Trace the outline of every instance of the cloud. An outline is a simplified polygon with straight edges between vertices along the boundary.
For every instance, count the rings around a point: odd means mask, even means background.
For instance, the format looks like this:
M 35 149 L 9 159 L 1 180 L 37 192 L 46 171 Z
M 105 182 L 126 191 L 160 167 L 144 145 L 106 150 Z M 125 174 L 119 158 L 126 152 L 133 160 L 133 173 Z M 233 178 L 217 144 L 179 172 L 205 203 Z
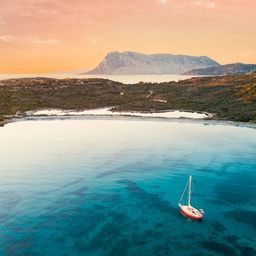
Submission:
M 91 39 L 90 37 L 90 42 L 93 46 L 94 45 L 97 43 L 96 39 L 92 37 Z
M 16 40 L 18 39 L 12 36 L 6 35 L 2 35 L 4 36 L 0 36 L 0 41 L 7 43 L 7 42 L 11 42 Z
M 158 0 L 156 1 L 160 4 L 164 4 L 162 5 L 168 4 L 168 0 Z
M 37 37 L 32 37 L 34 38 L 28 38 L 24 41 L 30 42 L 28 43 L 43 44 L 59 44 L 60 42 L 56 39 L 41 39 Z
M 18 38 L 13 36 L 7 35 L 3 35 L 1 36 L 0 37 L 0 41 L 5 42 L 3 43 L 14 42 L 28 43 L 35 44 L 50 44 L 54 45 L 55 44 L 59 44 L 60 42 L 56 39 L 42 39 L 36 36 L 34 37 L 22 38 Z
M 185 7 L 185 4 L 183 3 L 177 3 L 179 4 L 175 4 L 174 7 L 176 9 L 180 9 Z
M 247 52 L 243 52 L 242 55 L 242 56 L 251 57 L 255 57 L 256 55 L 256 51 L 245 51 Z
M 197 0 L 192 2 L 194 3 L 192 4 L 208 8 L 214 8 L 216 5 L 215 1 L 211 0 Z

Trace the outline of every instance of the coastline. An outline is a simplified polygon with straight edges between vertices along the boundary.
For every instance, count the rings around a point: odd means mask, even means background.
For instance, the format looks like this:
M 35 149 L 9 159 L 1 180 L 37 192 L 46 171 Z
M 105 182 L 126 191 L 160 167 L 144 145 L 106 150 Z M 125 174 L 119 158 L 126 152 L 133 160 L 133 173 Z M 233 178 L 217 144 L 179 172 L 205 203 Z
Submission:
M 122 116 L 143 117 L 147 117 L 154 118 L 152 117 L 161 118 L 177 118 L 200 119 L 206 119 L 213 118 L 214 115 L 210 113 L 200 111 L 194 112 L 196 111 L 173 110 L 166 110 L 158 111 L 154 110 L 148 111 L 122 111 L 116 110 L 116 106 L 109 106 L 109 107 L 89 109 L 80 110 L 72 109 L 68 110 L 64 109 L 40 109 L 32 111 L 27 111 L 23 114 L 28 117 L 35 116 Z
M 157 112 L 172 110 L 181 111 L 192 113 L 215 113 L 209 119 L 219 120 L 256 123 L 254 96 L 254 90 L 251 86 L 251 82 L 256 78 L 255 73 L 244 75 L 236 76 L 193 78 L 176 82 L 152 83 L 140 83 L 127 85 L 109 80 L 99 79 L 63 79 L 33 78 L 4 80 L 0 82 L 1 102 L 2 106 L 0 116 L 0 121 L 2 126 L 12 118 L 25 115 L 25 111 L 34 111 L 42 109 L 56 109 L 81 111 L 85 109 L 91 109 L 115 106 L 112 110 L 122 112 L 129 111 L 142 112 L 152 116 Z
M 72 109 L 67 110 L 63 109 L 41 109 L 30 111 L 20 112 L 19 110 L 14 116 L 5 116 L 8 118 L 0 122 L 0 127 L 5 125 L 11 122 L 19 120 L 33 120 L 64 119 L 77 118 L 96 117 L 128 117 L 132 118 L 155 119 L 160 119 L 181 120 L 179 119 L 203 120 L 212 119 L 214 115 L 210 113 L 204 112 L 198 112 L 179 110 L 172 110 L 144 112 L 134 111 L 113 111 L 115 108 L 115 106 L 110 106 L 110 107 L 80 110 Z
M 226 120 L 215 119 L 211 118 L 200 119 L 186 118 L 181 118 L 159 117 L 147 117 L 143 116 L 123 115 L 64 115 L 60 116 L 46 115 L 39 116 L 14 116 L 11 118 L 4 120 L 0 126 L 0 128 L 10 123 L 16 122 L 29 121 L 36 121 L 71 120 L 121 120 L 140 121 L 140 120 L 147 121 L 168 122 L 191 123 L 200 123 L 206 125 L 225 125 L 234 127 L 245 128 L 256 129 L 256 123 L 242 122 Z
M 254 92 L 251 87 L 251 81 L 255 79 L 255 73 L 233 77 L 234 76 L 228 76 L 217 78 L 206 77 L 202 78 L 193 78 L 176 82 L 152 83 L 143 83 L 127 85 L 109 80 L 99 79 L 61 79 L 39 78 L 31 78 L 4 80 L 0 82 L 0 88 L 2 99 L 2 106 L 0 117 L 0 126 L 3 126 L 15 118 L 28 117 L 32 115 L 45 116 L 51 115 L 72 116 L 94 115 L 103 116 L 131 116 L 155 118 L 194 119 L 206 119 L 245 124 L 252 126 L 256 123 L 255 116 Z M 95 113 L 100 107 L 103 112 Z M 177 114 L 169 116 L 168 112 Z M 48 112 L 54 111 L 58 113 L 47 113 Z
M 57 73 L 43 74 L 37 73 L 39 74 L 0 74 L 0 82 L 4 80 L 17 79 L 21 79 L 25 78 L 30 79 L 34 78 L 57 79 L 104 79 L 122 83 L 125 84 L 134 84 L 138 83 L 142 81 L 145 83 L 162 83 L 168 81 L 176 81 L 176 82 L 192 78 L 193 76 L 174 74 L 154 74 L 126 75 L 98 75 L 86 74 L 64 73 Z

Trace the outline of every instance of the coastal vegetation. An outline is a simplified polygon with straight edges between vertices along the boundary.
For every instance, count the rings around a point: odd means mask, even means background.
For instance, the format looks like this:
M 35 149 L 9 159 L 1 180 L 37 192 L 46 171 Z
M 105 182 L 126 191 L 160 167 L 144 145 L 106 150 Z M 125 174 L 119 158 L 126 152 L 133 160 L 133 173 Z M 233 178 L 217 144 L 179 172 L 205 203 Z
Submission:
M 54 108 L 79 110 L 113 106 L 115 111 L 138 111 L 149 112 L 171 110 L 179 110 L 212 113 L 214 119 L 228 120 L 246 122 L 256 122 L 256 73 L 249 74 L 215 77 L 197 77 L 177 82 L 151 83 L 125 84 L 103 79 L 62 79 L 40 78 L 30 78 L 12 79 L 0 81 L 0 122 L 8 118 L 15 116 L 21 116 L 27 111 L 32 110 Z

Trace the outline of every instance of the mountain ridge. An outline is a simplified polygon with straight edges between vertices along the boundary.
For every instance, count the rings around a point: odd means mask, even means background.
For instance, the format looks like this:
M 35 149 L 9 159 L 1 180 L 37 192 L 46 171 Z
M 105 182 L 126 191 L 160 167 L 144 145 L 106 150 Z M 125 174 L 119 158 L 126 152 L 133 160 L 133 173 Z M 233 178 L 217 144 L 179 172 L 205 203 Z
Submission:
M 196 69 L 191 70 L 184 73 L 184 75 L 197 75 L 214 76 L 212 75 L 220 76 L 229 75 L 240 74 L 244 74 L 254 72 L 256 71 L 256 64 L 251 64 L 237 63 L 234 63 L 230 64 L 223 65 L 216 67 L 212 67 Z
M 214 66 L 219 66 L 220 64 L 214 60 L 206 56 L 194 56 L 178 54 L 163 53 L 147 54 L 132 51 L 128 51 L 124 52 L 113 51 L 108 53 L 104 58 L 98 65 L 97 67 L 87 72 L 81 74 L 91 74 L 114 75 L 122 75 L 145 74 L 181 74 L 188 71 L 193 69 L 209 67 Z

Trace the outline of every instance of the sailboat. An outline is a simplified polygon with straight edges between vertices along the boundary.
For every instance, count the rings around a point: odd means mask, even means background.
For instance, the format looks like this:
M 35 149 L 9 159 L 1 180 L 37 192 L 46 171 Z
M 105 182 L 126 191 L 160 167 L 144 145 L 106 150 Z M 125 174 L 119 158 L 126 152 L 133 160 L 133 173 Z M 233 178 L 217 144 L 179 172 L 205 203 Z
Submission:
M 197 209 L 192 206 L 191 205 L 192 184 L 192 176 L 189 176 L 189 178 L 182 195 L 178 203 L 178 206 L 179 204 L 181 214 L 182 214 L 186 217 L 197 220 L 202 220 L 202 219 L 204 215 L 204 211 L 201 209 Z M 188 195 L 187 193 L 187 204 L 183 204 L 183 199 L 187 191 Z

